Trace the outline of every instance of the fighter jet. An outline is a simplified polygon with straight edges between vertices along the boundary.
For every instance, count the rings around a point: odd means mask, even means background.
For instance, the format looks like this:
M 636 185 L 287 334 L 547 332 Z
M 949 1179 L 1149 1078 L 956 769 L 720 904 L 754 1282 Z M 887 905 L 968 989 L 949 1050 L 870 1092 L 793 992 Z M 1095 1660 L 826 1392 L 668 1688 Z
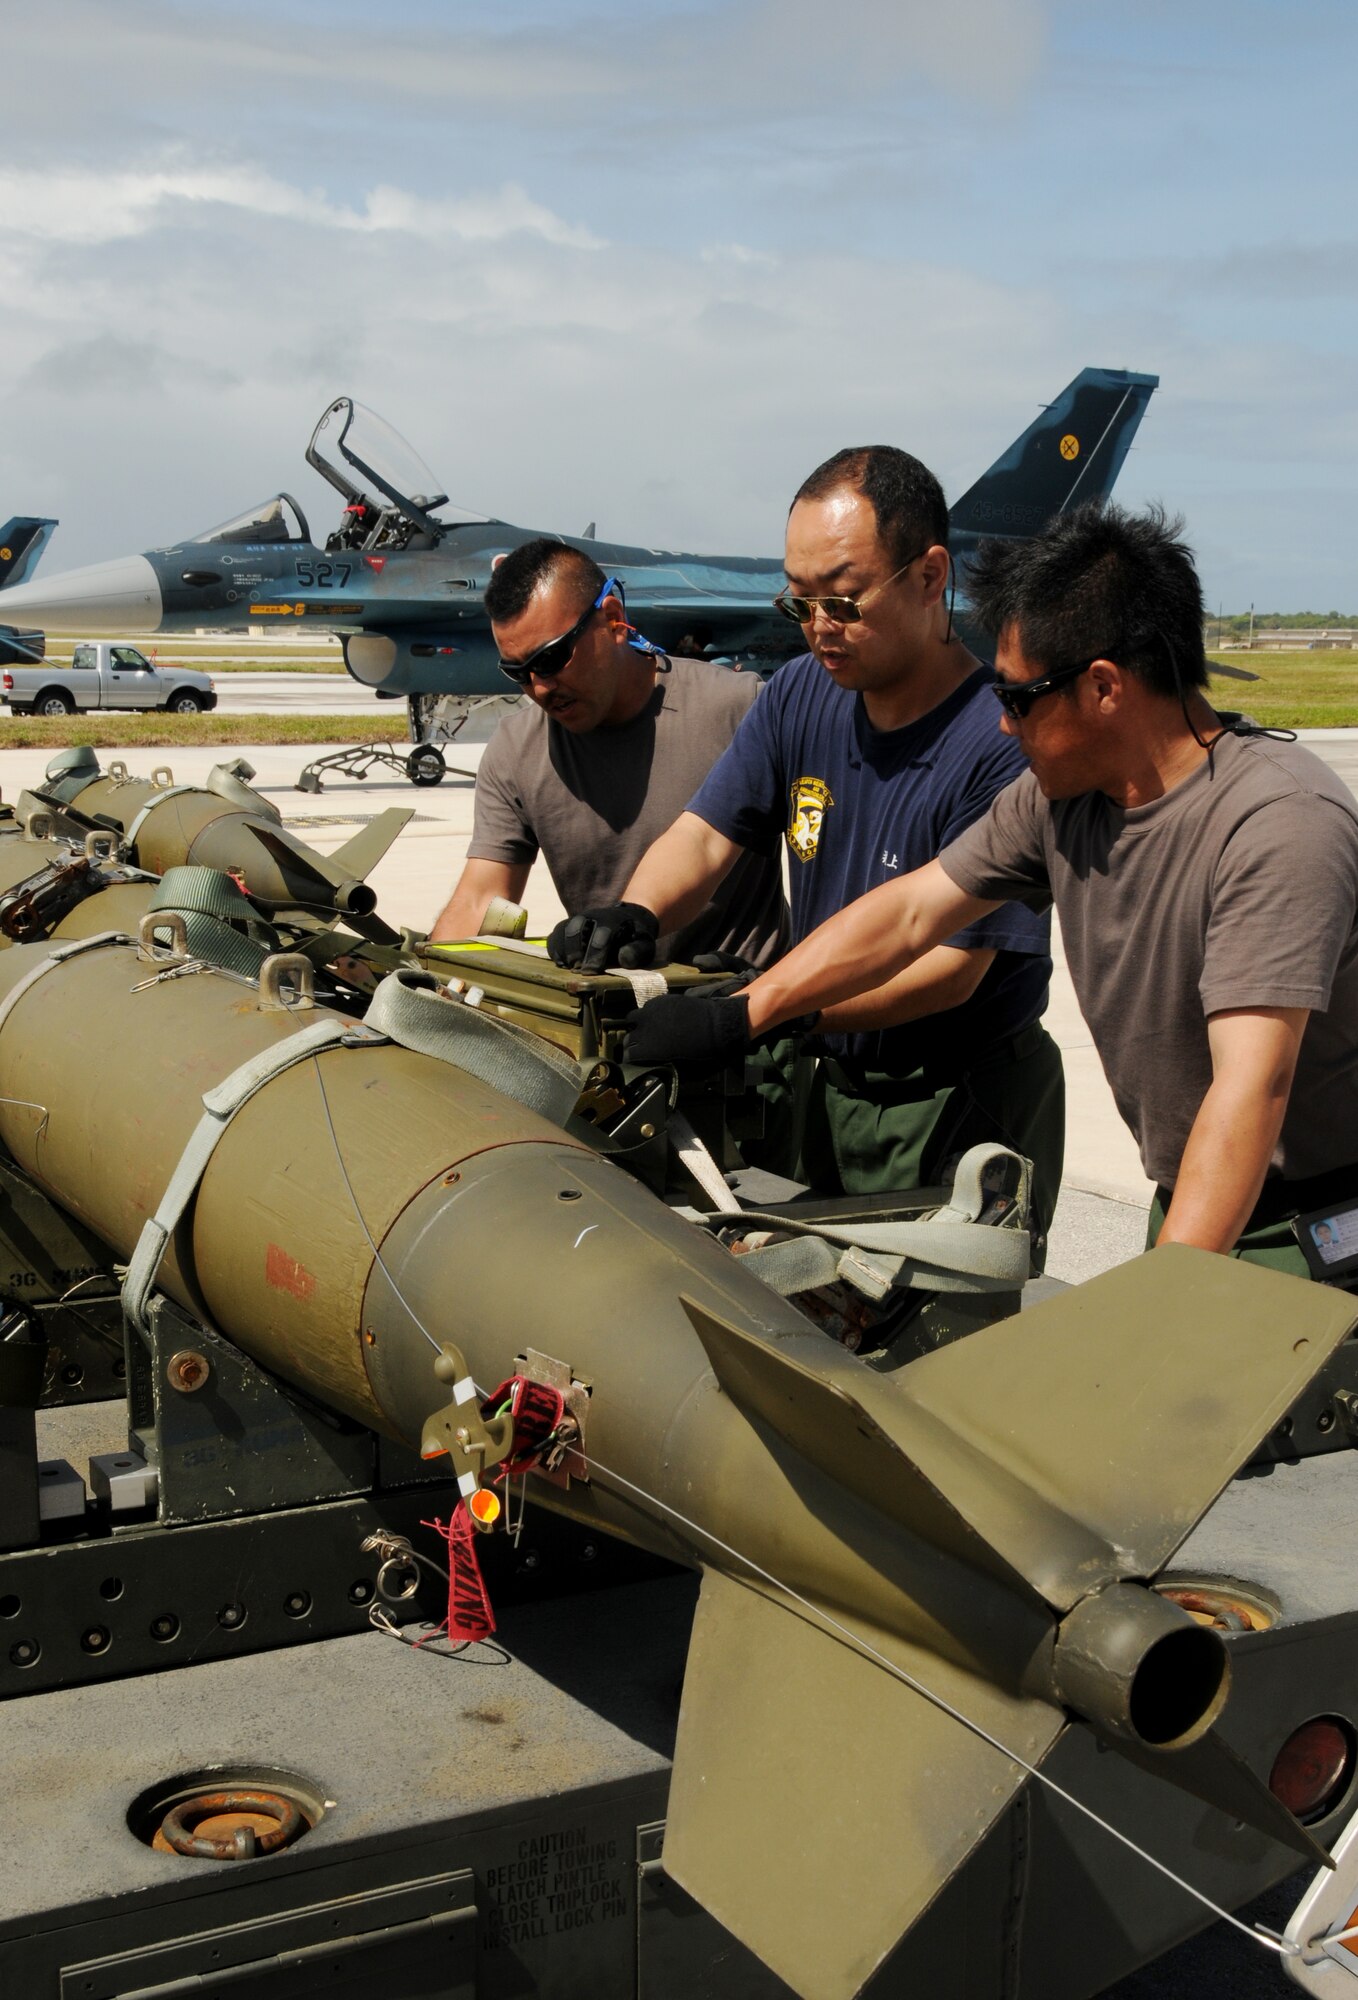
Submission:
M 342 497 L 339 524 L 319 543 L 297 501 L 284 491 L 189 540 L 17 586 L 6 594 L 3 618 L 76 634 L 241 629 L 249 625 L 339 633 L 349 674 L 379 696 L 408 698 L 415 741 L 426 735 L 436 701 L 506 693 L 484 607 L 484 593 L 496 561 L 541 531 L 451 509 L 440 481 L 390 425 L 346 395 L 330 404 L 313 431 L 305 459 Z M 1109 495 L 1159 377 L 1090 367 L 1074 379 L 951 509 L 952 548 L 960 564 L 982 536 L 1026 537 L 1069 505 Z M 621 585 L 630 614 L 651 640 L 670 651 L 697 653 L 770 672 L 801 648 L 801 638 L 771 604 L 784 582 L 781 558 L 688 554 L 596 540 L 590 533 L 558 539 L 586 549 Z

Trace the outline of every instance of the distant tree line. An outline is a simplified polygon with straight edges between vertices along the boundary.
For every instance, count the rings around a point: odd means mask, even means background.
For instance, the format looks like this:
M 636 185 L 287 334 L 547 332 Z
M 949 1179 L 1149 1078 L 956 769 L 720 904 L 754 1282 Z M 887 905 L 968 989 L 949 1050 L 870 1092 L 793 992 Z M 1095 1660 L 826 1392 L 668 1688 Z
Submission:
M 1325 613 L 1305 612 L 1286 613 L 1255 610 L 1253 617 L 1253 627 L 1256 634 L 1270 630 L 1323 630 L 1333 628 L 1358 628 L 1358 613 L 1345 614 L 1333 609 Z M 1214 638 L 1219 628 L 1223 636 L 1248 636 L 1252 615 L 1248 611 L 1211 617 L 1205 622 L 1208 635 Z

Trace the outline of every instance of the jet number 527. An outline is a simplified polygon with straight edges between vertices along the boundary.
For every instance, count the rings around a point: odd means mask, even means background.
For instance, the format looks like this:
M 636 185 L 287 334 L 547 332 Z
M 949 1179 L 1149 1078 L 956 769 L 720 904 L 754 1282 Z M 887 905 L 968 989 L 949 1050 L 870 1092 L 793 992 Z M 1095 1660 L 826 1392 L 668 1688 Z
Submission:
M 297 561 L 296 570 L 299 586 L 325 588 L 329 587 L 344 588 L 352 572 L 353 564 L 346 562 L 324 562 L 316 563 Z

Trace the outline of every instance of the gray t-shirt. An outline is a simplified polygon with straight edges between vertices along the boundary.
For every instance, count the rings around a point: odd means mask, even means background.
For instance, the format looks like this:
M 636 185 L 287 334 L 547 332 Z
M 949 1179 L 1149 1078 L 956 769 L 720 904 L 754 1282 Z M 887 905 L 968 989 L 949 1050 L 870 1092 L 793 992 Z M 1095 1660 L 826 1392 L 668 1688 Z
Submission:
M 1302 1007 L 1311 1009 L 1272 1171 L 1299 1181 L 1358 1161 L 1358 803 L 1326 765 L 1299 745 L 1226 735 L 1194 773 L 1160 799 L 1125 811 L 1100 792 L 1047 802 L 1031 773 L 1018 778 L 939 858 L 950 879 L 972 896 L 1057 908 L 1075 991 L 1122 1116 L 1137 1139 L 1147 1175 L 1172 1188 L 1193 1121 L 1212 1078 L 1206 1018 L 1231 1008 Z
M 757 696 L 761 685 L 756 676 L 677 656 L 638 718 L 621 726 L 572 735 L 528 700 L 501 723 L 482 756 L 476 784 L 473 833 L 467 856 L 515 865 L 531 864 L 540 850 L 567 913 L 617 901 L 646 850 L 680 816 Z M 680 931 L 660 941 L 660 958 L 684 962 L 697 952 L 728 950 L 766 966 L 787 946 L 788 930 L 777 838 L 764 851 L 748 850 L 739 857 L 704 911 Z

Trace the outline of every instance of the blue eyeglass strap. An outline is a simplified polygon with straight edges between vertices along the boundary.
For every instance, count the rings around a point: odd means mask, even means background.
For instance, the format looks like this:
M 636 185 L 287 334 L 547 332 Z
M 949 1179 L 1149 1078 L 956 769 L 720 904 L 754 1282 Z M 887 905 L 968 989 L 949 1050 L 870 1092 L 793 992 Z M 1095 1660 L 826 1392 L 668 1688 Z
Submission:
M 627 643 L 630 648 L 657 661 L 659 672 L 670 672 L 670 664 L 664 648 L 641 635 L 635 627 L 629 625 Z M 613 594 L 626 611 L 625 589 L 616 577 L 608 576 L 596 599 L 594 608 L 601 608 L 607 597 Z

